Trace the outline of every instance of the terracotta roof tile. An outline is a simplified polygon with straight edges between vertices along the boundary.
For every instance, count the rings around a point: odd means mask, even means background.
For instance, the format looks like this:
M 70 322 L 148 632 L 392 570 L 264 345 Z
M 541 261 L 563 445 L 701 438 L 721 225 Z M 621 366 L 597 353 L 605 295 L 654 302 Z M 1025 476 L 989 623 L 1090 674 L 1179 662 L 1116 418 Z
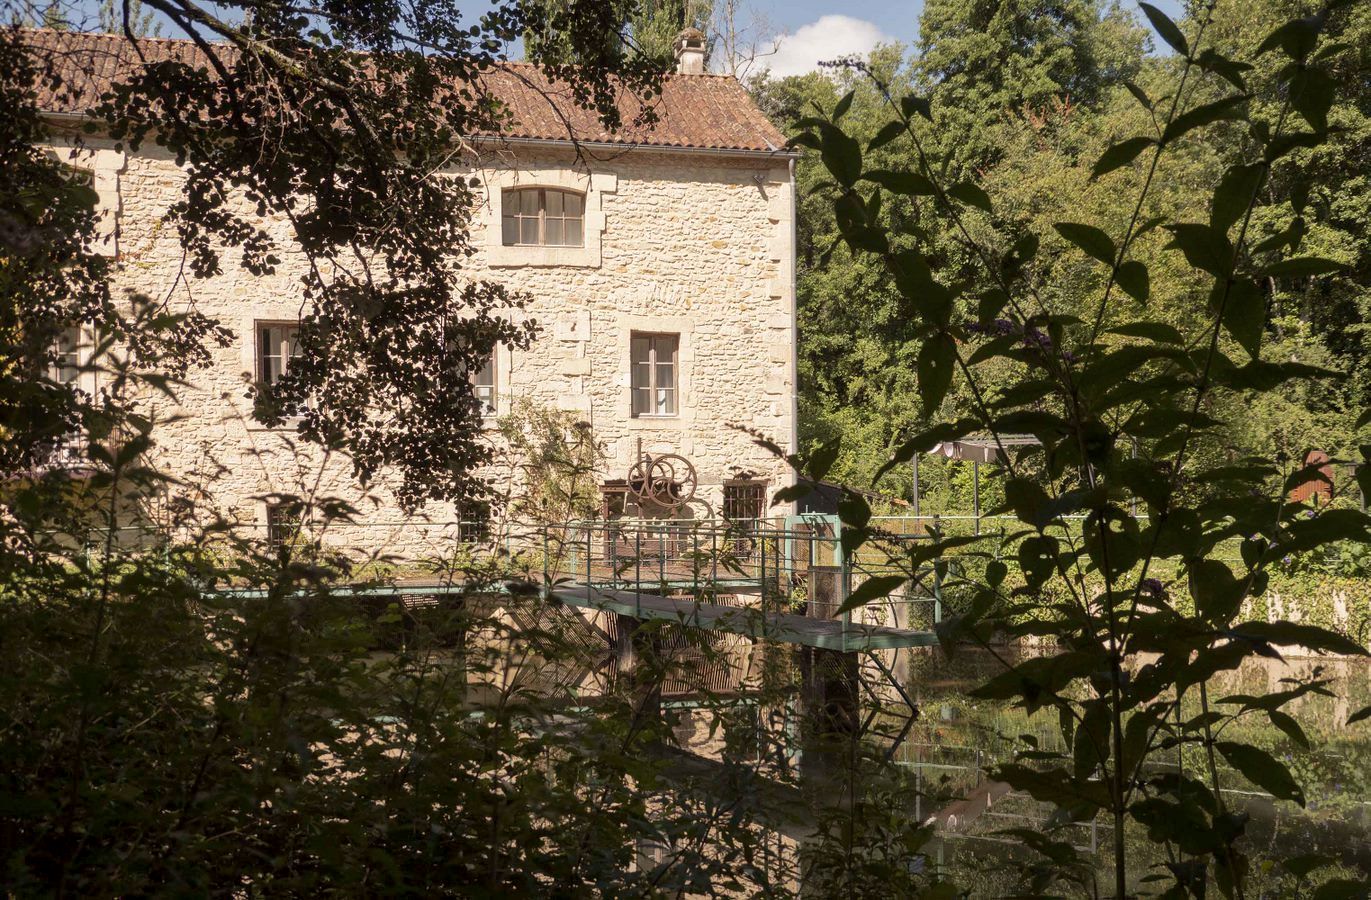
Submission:
M 538 140 L 598 142 L 623 145 L 769 152 L 783 149 L 785 138 L 754 104 L 744 88 L 732 76 L 667 74 L 659 96 L 649 101 L 659 117 L 652 127 L 632 125 L 643 106 L 638 97 L 625 89 L 618 100 L 624 126 L 616 131 L 606 130 L 595 112 L 574 104 L 569 86 L 551 81 L 541 68 L 530 64 L 507 62 L 495 66 L 481 75 L 484 90 L 507 105 L 515 121 L 500 133 L 505 137 Z M 140 64 L 138 53 L 123 36 L 29 29 L 26 37 L 36 48 L 55 57 L 64 82 L 57 91 L 44 86 L 38 98 L 45 111 L 78 114 L 88 110 L 113 81 L 126 76 Z M 209 65 L 205 54 L 191 41 L 174 39 L 141 39 L 138 48 L 149 62 L 179 60 L 197 68 Z

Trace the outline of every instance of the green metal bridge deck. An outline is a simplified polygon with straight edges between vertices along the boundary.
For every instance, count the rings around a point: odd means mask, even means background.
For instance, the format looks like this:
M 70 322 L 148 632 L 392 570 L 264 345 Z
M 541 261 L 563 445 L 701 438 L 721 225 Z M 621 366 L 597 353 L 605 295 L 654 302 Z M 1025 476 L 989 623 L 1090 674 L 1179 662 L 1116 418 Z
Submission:
M 765 610 L 753 607 L 700 602 L 692 598 L 674 598 L 638 591 L 609 589 L 583 585 L 555 587 L 549 596 L 570 606 L 613 613 L 638 619 L 671 621 L 687 626 L 742 635 L 753 638 L 846 652 L 933 646 L 939 641 L 935 632 L 849 622 L 841 618 L 821 618 Z

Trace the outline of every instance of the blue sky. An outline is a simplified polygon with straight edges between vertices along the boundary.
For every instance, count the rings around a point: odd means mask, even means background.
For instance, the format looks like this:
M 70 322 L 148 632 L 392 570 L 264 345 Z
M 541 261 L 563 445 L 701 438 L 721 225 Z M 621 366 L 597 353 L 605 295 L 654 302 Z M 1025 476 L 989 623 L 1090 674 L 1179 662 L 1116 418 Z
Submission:
M 885 0 L 753 0 L 757 13 L 776 30 L 784 33 L 771 67 L 779 74 L 790 74 L 810 68 L 818 58 L 829 59 L 850 53 L 860 53 L 881 41 L 898 41 L 910 45 L 917 37 L 921 0 L 898 2 Z M 1182 14 L 1182 0 L 1154 0 L 1155 5 L 1174 18 Z
M 877 44 L 895 41 L 910 45 L 917 38 L 919 17 L 923 4 L 922 0 L 741 0 L 741 26 L 757 31 L 753 38 L 760 46 L 775 47 L 775 52 L 766 57 L 766 63 L 776 75 L 795 74 L 815 68 L 818 60 L 868 52 Z M 473 20 L 491 7 L 489 0 L 466 0 L 461 6 Z M 1152 0 L 1167 14 L 1178 18 L 1182 12 L 1182 0 Z M 163 20 L 163 35 L 175 36 L 178 30 Z M 94 7 L 94 0 L 80 0 L 80 5 Z M 1135 0 L 1125 0 L 1126 5 L 1132 5 Z

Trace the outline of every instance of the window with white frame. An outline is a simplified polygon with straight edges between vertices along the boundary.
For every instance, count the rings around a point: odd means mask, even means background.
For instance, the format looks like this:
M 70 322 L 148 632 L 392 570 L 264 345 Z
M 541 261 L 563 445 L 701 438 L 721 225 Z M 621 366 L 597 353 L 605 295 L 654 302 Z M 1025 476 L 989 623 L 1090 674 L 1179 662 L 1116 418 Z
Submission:
M 511 188 L 502 192 L 502 243 L 507 246 L 583 247 L 584 243 L 584 224 L 585 210 L 584 195 L 576 192 L 551 188 Z
M 471 375 L 474 395 L 480 404 L 482 415 L 495 415 L 497 408 L 497 380 L 495 358 L 495 352 L 493 349 L 485 358 L 480 368 Z
M 81 366 L 82 330 L 80 326 L 73 326 L 62 330 L 56 342 L 54 360 L 49 370 L 49 379 L 61 384 L 80 388 Z
M 266 385 L 275 384 L 289 369 L 291 359 L 298 357 L 300 352 L 298 342 L 299 328 L 297 323 L 271 322 L 256 322 L 257 381 Z
M 675 416 L 678 410 L 678 396 L 677 365 L 680 335 L 639 333 L 631 334 L 630 352 L 632 405 L 631 412 L 632 417 Z

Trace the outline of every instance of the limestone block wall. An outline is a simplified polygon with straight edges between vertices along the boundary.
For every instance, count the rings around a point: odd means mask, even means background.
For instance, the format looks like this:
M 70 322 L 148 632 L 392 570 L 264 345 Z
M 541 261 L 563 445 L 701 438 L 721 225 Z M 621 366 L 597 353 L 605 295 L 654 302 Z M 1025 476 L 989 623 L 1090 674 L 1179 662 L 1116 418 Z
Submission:
M 467 265 L 471 276 L 501 281 L 533 298 L 524 314 L 543 329 L 531 351 L 497 351 L 498 413 L 506 413 L 516 396 L 580 414 L 609 451 L 603 478 L 623 478 L 639 450 L 679 453 L 694 462 L 702 484 L 690 517 L 718 514 L 725 480 L 747 476 L 765 480 L 771 491 L 791 481 L 787 470 L 733 425 L 758 429 L 788 448 L 795 429 L 793 187 L 786 159 L 637 149 L 596 157 L 549 146 L 494 149 L 455 175 L 479 175 L 486 194 L 472 224 L 474 242 L 482 249 Z M 225 251 L 222 274 L 204 280 L 190 275 L 166 211 L 179 197 L 181 176 L 173 160 L 155 147 L 120 160 L 105 160 L 101 171 L 117 176 L 118 295 L 131 290 L 218 318 L 235 333 L 233 345 L 216 351 L 210 367 L 195 371 L 176 402 L 149 396 L 148 411 L 168 421 L 158 429 L 158 461 L 191 486 L 199 510 L 223 513 L 246 527 L 263 528 L 267 503 L 273 493 L 348 498 L 360 509 L 363 524 L 315 535 L 328 543 L 413 556 L 440 550 L 455 537 L 456 509 L 432 503 L 418 521 L 402 515 L 385 482 L 360 491 L 348 460 L 300 443 L 289 429 L 268 430 L 251 421 L 247 389 L 255 365 L 254 322 L 297 320 L 301 310 L 302 254 L 292 249 L 285 222 L 268 223 L 280 238 L 282 263 L 274 275 L 258 278 L 238 269 L 236 250 Z M 571 188 L 586 193 L 585 247 L 564 249 L 504 247 L 500 241 L 501 190 L 516 184 Z M 635 419 L 630 415 L 629 339 L 634 330 L 680 334 L 678 414 L 672 418 Z

